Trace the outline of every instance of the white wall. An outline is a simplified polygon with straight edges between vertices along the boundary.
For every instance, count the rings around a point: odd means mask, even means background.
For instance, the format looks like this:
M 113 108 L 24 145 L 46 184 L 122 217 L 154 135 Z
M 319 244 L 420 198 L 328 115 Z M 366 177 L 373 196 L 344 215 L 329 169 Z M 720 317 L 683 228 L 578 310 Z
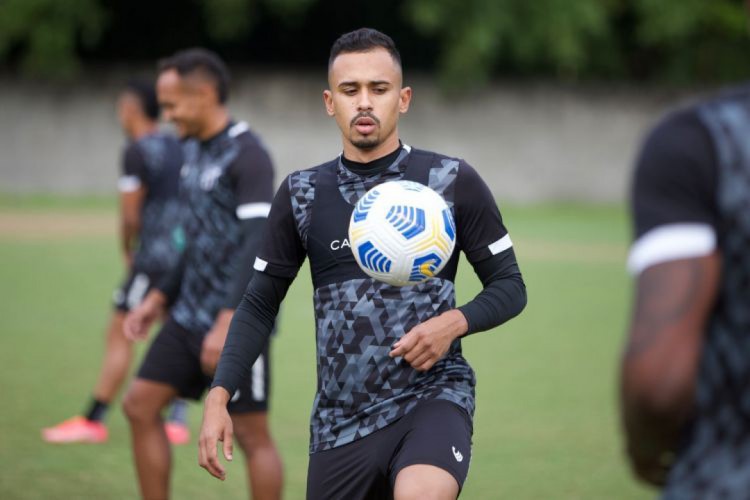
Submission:
M 401 121 L 401 138 L 413 146 L 464 158 L 478 169 L 500 200 L 518 202 L 557 200 L 620 201 L 625 195 L 632 162 L 644 130 L 667 108 L 690 94 L 620 86 L 564 86 L 548 83 L 501 83 L 465 96 L 447 98 L 441 95 L 431 79 L 417 76 L 407 81 L 415 90 L 411 110 Z M 114 68 L 85 78 L 84 83 L 63 85 L 31 84 L 13 79 L 0 79 L 0 192 L 113 193 L 123 138 L 115 119 L 114 99 L 127 74 Z M 325 161 L 340 153 L 340 139 L 334 121 L 326 116 L 321 97 L 325 75 L 245 71 L 237 74 L 229 103 L 235 117 L 248 120 L 269 146 L 278 169 L 277 183 L 289 172 Z

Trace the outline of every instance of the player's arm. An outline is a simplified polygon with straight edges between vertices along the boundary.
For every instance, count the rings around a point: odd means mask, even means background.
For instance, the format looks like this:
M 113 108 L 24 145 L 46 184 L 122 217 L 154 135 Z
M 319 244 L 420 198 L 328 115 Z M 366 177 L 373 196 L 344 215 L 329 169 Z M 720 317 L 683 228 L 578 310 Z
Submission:
M 235 308 L 239 303 L 252 276 L 255 258 L 271 206 L 273 195 L 273 185 L 274 171 L 270 157 L 266 150 L 246 131 L 237 139 L 242 145 L 237 156 L 229 167 L 229 171 L 234 187 L 234 192 L 237 202 L 236 215 L 240 222 L 242 234 L 242 246 L 233 258 L 233 279 L 229 284 L 224 306 L 218 314 L 213 327 L 204 338 L 201 353 L 201 363 L 203 371 L 211 376 L 214 372 L 227 336 L 229 323 Z
M 224 480 L 226 472 L 217 455 L 217 443 L 222 441 L 224 455 L 227 460 L 232 460 L 232 425 L 226 407 L 231 397 L 241 382 L 249 377 L 252 365 L 262 352 L 271 334 L 280 305 L 291 283 L 294 278 L 280 278 L 259 272 L 254 275 L 240 304 L 235 311 L 230 323 L 226 340 L 211 388 L 204 402 L 204 414 L 199 441 L 199 464 L 215 477 Z
M 255 272 L 231 320 L 227 336 L 211 389 L 204 403 L 204 415 L 199 444 L 199 464 L 215 477 L 223 479 L 226 472 L 217 457 L 217 442 L 223 441 L 225 458 L 231 459 L 231 423 L 226 407 L 231 396 L 242 381 L 248 377 L 253 364 L 262 351 L 271 333 L 280 305 L 305 258 L 305 251 L 299 236 L 290 201 L 289 182 L 283 182 L 273 202 L 259 252 L 253 267 Z
M 649 267 L 638 276 L 634 309 L 625 352 L 622 361 L 621 383 L 622 415 L 627 438 L 627 451 L 635 473 L 643 480 L 656 485 L 662 485 L 672 461 L 680 433 L 692 410 L 695 391 L 695 384 L 707 321 L 715 301 L 721 265 L 719 255 L 715 251 L 707 256 L 666 262 Z
M 229 326 L 236 306 L 242 300 L 242 292 L 237 292 L 243 282 L 246 287 L 252 276 L 252 267 L 250 263 L 254 261 L 266 221 L 265 217 L 256 217 L 242 222 L 242 229 L 244 233 L 244 239 L 243 246 L 238 255 L 234 281 L 230 284 L 230 290 L 223 308 L 218 313 L 213 326 L 204 339 L 201 351 L 201 365 L 204 372 L 209 375 L 213 375 L 223 348 L 229 330 Z
M 487 186 L 472 168 L 462 164 L 456 183 L 456 221 L 459 247 L 463 249 L 483 285 L 483 289 L 473 300 L 462 306 L 430 319 L 416 326 L 394 344 L 391 357 L 401 356 L 419 371 L 429 370 L 448 350 L 456 338 L 496 327 L 516 316 L 524 309 L 527 300 L 525 284 L 517 263 L 510 238 L 503 224 L 501 215 Z
M 502 324 L 516 316 L 524 309 L 527 301 L 525 284 L 517 264 L 512 248 L 500 254 L 479 262 L 472 262 L 475 272 L 483 284 L 483 289 L 474 299 L 460 307 L 446 312 L 417 325 L 396 343 L 390 355 L 394 357 L 401 356 L 415 368 L 420 371 L 429 370 L 448 350 L 451 344 L 456 338 L 491 329 Z
M 120 241 L 124 259 L 128 268 L 132 263 L 133 254 L 137 246 L 141 224 L 141 213 L 147 192 L 147 188 L 143 180 L 145 176 L 145 164 L 142 155 L 135 144 L 131 144 L 126 149 L 123 156 L 122 174 L 118 181 L 118 187 L 120 194 Z
M 694 406 L 696 383 L 706 328 L 716 298 L 721 266 L 716 240 L 716 198 L 717 172 L 711 139 L 694 113 L 682 112 L 669 117 L 651 133 L 638 160 L 632 192 L 632 206 L 636 240 L 631 249 L 628 265 L 636 277 L 635 297 L 627 340 L 621 363 L 621 412 L 626 438 L 626 448 L 634 473 L 643 480 L 656 486 L 664 483 L 682 432 Z

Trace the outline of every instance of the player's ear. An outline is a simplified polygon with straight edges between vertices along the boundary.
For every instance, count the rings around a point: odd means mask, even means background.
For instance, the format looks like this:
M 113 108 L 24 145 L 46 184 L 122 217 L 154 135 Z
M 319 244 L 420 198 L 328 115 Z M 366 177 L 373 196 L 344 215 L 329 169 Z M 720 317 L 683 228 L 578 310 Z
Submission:
M 399 113 L 405 113 L 408 111 L 412 96 L 412 91 L 411 87 L 404 87 L 400 90 L 399 101 Z
M 323 98 L 326 109 L 326 111 L 329 116 L 335 116 L 335 106 L 333 102 L 333 96 L 331 90 L 325 90 L 323 93 Z
M 201 94 L 201 98 L 206 102 L 210 102 L 213 104 L 221 104 L 219 96 L 218 90 L 215 85 L 210 82 L 201 82 L 200 89 Z

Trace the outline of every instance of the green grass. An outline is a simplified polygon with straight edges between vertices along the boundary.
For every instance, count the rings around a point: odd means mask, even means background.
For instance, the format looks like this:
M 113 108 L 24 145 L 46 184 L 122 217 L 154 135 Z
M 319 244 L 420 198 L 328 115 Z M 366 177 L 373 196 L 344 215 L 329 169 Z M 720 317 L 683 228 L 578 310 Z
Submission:
M 646 499 L 654 494 L 638 486 L 630 477 L 622 457 L 616 405 L 616 368 L 629 301 L 629 284 L 623 265 L 628 229 L 622 208 L 563 205 L 532 207 L 503 207 L 529 291 L 529 304 L 522 316 L 494 331 L 472 336 L 464 342 L 466 355 L 478 374 L 473 463 L 462 499 Z M 112 408 L 109 419 L 111 439 L 105 446 L 51 446 L 40 442 L 39 429 L 81 411 L 98 371 L 111 290 L 121 277 L 116 244 L 113 235 L 42 240 L 0 233 L 0 393 L 4 398 L 0 417 L 0 497 L 4 499 L 117 499 L 138 497 L 126 423 L 118 407 Z M 274 375 L 271 421 L 286 467 L 286 499 L 303 499 L 307 459 L 308 419 L 315 386 L 314 337 L 312 326 L 311 287 L 305 270 L 291 289 L 283 308 L 280 331 L 273 348 Z M 239 462 L 231 465 L 226 483 L 215 481 L 197 466 L 195 445 L 175 448 L 174 499 L 246 499 L 246 482 Z M 4 196 L 0 198 L 0 214 L 27 212 L 111 213 L 115 205 L 110 199 L 66 199 Z M 461 303 L 479 291 L 479 283 L 464 263 L 457 287 Z M 191 427 L 197 433 L 201 408 L 196 404 L 191 407 Z

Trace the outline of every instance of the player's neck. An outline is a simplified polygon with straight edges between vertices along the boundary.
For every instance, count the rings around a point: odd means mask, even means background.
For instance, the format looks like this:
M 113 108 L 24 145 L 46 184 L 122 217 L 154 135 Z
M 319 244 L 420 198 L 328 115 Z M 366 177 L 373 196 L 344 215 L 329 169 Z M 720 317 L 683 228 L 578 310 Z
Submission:
M 388 155 L 400 147 L 400 140 L 397 132 L 394 132 L 391 136 L 374 148 L 368 149 L 359 148 L 345 140 L 344 143 L 343 154 L 346 159 L 359 163 L 366 164 Z
M 206 141 L 216 136 L 224 130 L 228 126 L 230 119 L 227 109 L 222 106 L 210 112 L 205 121 L 201 131 L 196 137 L 201 141 Z
M 139 120 L 132 124 L 129 131 L 129 135 L 131 139 L 136 141 L 149 134 L 154 133 L 157 129 L 157 123 L 152 121 L 146 120 Z

